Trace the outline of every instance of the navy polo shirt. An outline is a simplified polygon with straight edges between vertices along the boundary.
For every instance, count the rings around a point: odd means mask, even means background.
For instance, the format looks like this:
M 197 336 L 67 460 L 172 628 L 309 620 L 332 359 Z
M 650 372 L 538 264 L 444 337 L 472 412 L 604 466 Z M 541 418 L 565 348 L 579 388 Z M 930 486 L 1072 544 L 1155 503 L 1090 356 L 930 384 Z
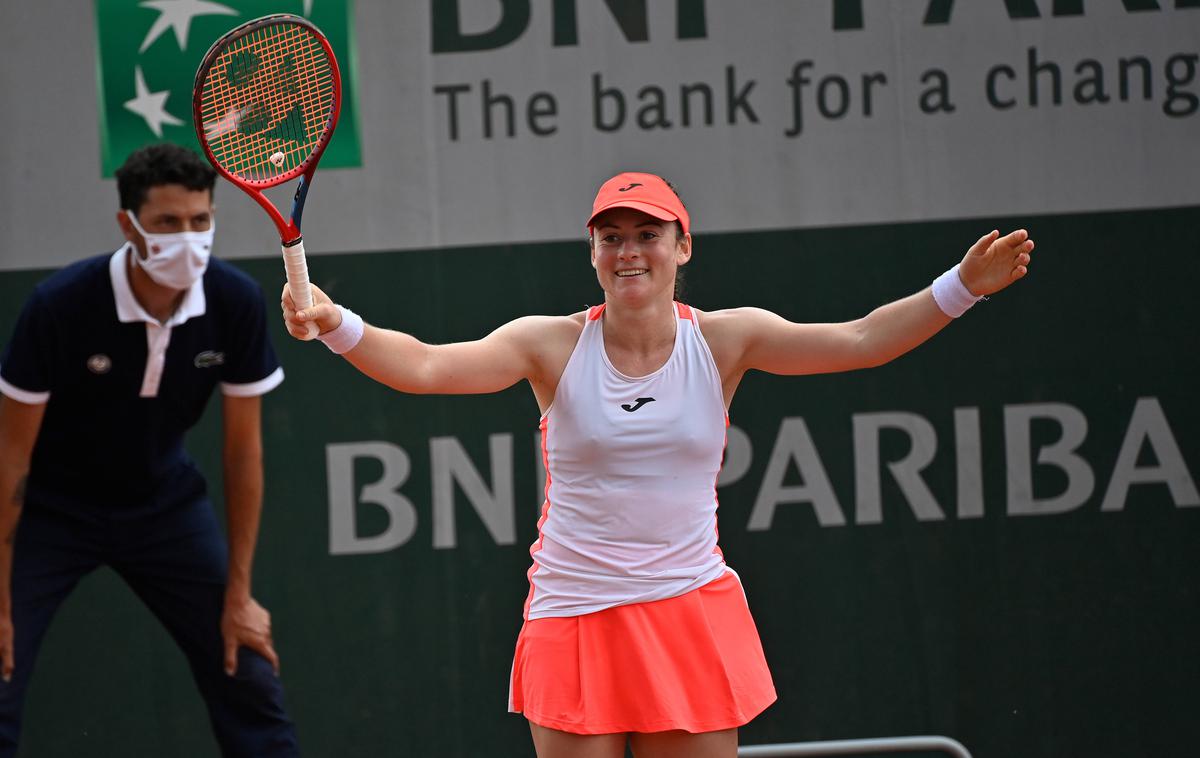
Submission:
M 185 432 L 199 420 L 215 387 L 232 396 L 255 396 L 270 391 L 284 378 L 267 332 L 265 305 L 258 285 L 248 276 L 220 260 L 212 259 L 203 278 L 187 292 L 175 313 L 163 324 L 145 312 L 133 296 L 126 267 L 131 245 L 115 252 L 71 264 L 38 285 L 25 305 L 0 359 L 0 392 L 22 402 L 48 404 L 33 453 L 26 495 L 28 505 L 73 510 L 144 512 L 191 500 L 205 492 L 205 482 L 182 446 Z

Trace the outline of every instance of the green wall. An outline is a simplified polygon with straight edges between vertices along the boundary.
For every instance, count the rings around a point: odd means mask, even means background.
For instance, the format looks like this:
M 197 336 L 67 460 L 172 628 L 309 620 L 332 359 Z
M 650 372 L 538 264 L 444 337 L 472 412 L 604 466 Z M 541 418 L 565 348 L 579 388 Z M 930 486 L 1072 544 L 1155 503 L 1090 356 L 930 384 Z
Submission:
M 1194 483 L 1200 472 L 1200 403 L 1196 402 L 1200 207 L 1154 211 L 699 236 L 685 299 L 704 310 L 755 304 L 800 321 L 844 320 L 926 285 L 987 229 L 1026 224 L 1039 244 L 1029 279 L 977 307 L 919 351 L 871 372 L 806 378 L 748 375 L 731 410 L 732 423 L 747 433 L 754 451 L 745 475 L 720 490 L 720 536 L 727 559 L 743 578 L 780 694 L 779 701 L 742 732 L 742 744 L 931 733 L 953 735 L 980 757 L 1175 756 L 1200 743 L 1199 562 L 1200 508 L 1180 505 L 1165 483 L 1132 484 L 1119 510 L 1100 510 L 1139 398 L 1154 398 Z M 539 497 L 533 444 L 539 412 L 525 386 L 487 397 L 407 397 L 371 383 L 320 346 L 290 341 L 276 319 L 273 333 L 288 377 L 265 401 L 267 500 L 255 574 L 257 597 L 272 611 L 289 705 L 308 755 L 532 756 L 525 722 L 505 712 L 511 651 L 518 629 Z M 25 756 L 212 755 L 216 750 L 181 654 L 110 571 L 86 580 L 60 613 L 46 641 L 27 705 Z M 601 299 L 581 242 L 311 258 L 312 279 L 374 323 L 404 328 L 431 342 L 473 338 L 522 313 L 569 313 Z M 326 444 L 383 441 L 406 450 L 413 467 L 400 491 L 417 509 L 416 533 L 403 546 L 375 554 L 330 555 Z M 1092 497 L 1065 513 L 1032 516 L 1007 513 L 1008 481 L 1022 464 L 1009 459 L 1004 410 L 1035 403 L 1067 404 L 1084 414 L 1088 434 L 1075 452 L 1096 477 Z M 489 435 L 511 435 L 516 534 L 513 544 L 498 544 L 457 486 L 455 548 L 432 547 L 430 439 L 455 437 L 490 487 Z M 908 436 L 888 428 L 880 433 L 881 522 L 858 518 L 853 422 L 877 411 L 916 414 L 936 430 L 937 454 L 921 474 L 946 518 L 919 521 L 887 466 L 910 453 Z M 765 531 L 747 527 L 770 473 L 781 488 L 813 485 L 794 461 L 778 477 L 767 470 L 783 420 L 802 418 L 847 523 L 822 527 L 810 502 L 780 503 Z M 954 409 L 978 408 L 983 486 L 983 515 L 959 517 Z M 0 332 L 7 335 L 28 289 L 46 272 L 0 274 Z M 219 417 L 211 411 L 191 438 L 191 449 L 219 489 Z M 275 258 L 237 263 L 263 284 L 271 313 L 283 276 Z M 1034 497 L 1053 498 L 1071 483 L 1060 467 L 1035 465 Z M 1056 423 L 1036 418 L 1029 429 L 1033 456 L 1062 434 Z M 365 503 L 357 509 L 360 535 L 388 528 L 383 509 Z M 356 489 L 380 477 L 380 464 L 361 458 L 355 469 Z M 1158 447 L 1142 445 L 1136 466 L 1153 470 Z

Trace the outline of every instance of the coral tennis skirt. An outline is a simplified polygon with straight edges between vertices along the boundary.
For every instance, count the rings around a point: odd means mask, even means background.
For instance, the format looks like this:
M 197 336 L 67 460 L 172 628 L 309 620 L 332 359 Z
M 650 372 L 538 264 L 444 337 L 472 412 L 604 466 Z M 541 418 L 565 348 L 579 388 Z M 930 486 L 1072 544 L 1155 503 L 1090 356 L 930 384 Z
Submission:
M 706 585 L 676 598 L 614 607 L 576 617 L 534 619 L 525 622 L 518 638 L 511 677 L 509 711 L 523 713 L 529 721 L 548 728 L 580 734 L 684 730 L 695 733 L 723 730 L 746 724 L 777 698 L 739 578 L 731 571 Z

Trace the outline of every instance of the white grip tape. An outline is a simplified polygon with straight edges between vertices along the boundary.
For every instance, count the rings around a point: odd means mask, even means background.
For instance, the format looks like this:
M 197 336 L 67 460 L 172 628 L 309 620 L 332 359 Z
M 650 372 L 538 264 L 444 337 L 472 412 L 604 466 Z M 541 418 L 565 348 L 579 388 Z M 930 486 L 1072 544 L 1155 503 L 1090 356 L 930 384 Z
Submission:
M 302 239 L 297 241 L 294 245 L 282 247 L 286 275 L 290 294 L 297 311 L 306 309 L 312 306 L 313 301 Z M 307 333 L 303 339 L 310 340 L 317 336 L 318 328 L 314 322 L 309 322 L 307 326 Z
M 962 282 L 959 272 L 959 265 L 955 265 L 932 282 L 932 293 L 937 305 L 947 316 L 958 318 L 983 297 L 973 295 L 970 291 Z

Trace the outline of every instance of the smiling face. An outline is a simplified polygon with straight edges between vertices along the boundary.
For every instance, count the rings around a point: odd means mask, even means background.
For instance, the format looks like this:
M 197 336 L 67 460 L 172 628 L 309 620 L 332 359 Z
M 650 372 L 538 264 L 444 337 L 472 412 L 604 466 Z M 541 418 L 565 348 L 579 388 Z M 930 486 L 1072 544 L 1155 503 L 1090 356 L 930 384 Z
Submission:
M 677 222 L 661 220 L 641 211 L 628 208 L 614 208 L 597 217 L 591 231 L 591 260 L 599 282 L 610 302 L 615 301 L 634 306 L 641 306 L 662 298 L 670 301 L 673 297 L 676 269 L 691 258 L 691 234 L 681 234 Z

